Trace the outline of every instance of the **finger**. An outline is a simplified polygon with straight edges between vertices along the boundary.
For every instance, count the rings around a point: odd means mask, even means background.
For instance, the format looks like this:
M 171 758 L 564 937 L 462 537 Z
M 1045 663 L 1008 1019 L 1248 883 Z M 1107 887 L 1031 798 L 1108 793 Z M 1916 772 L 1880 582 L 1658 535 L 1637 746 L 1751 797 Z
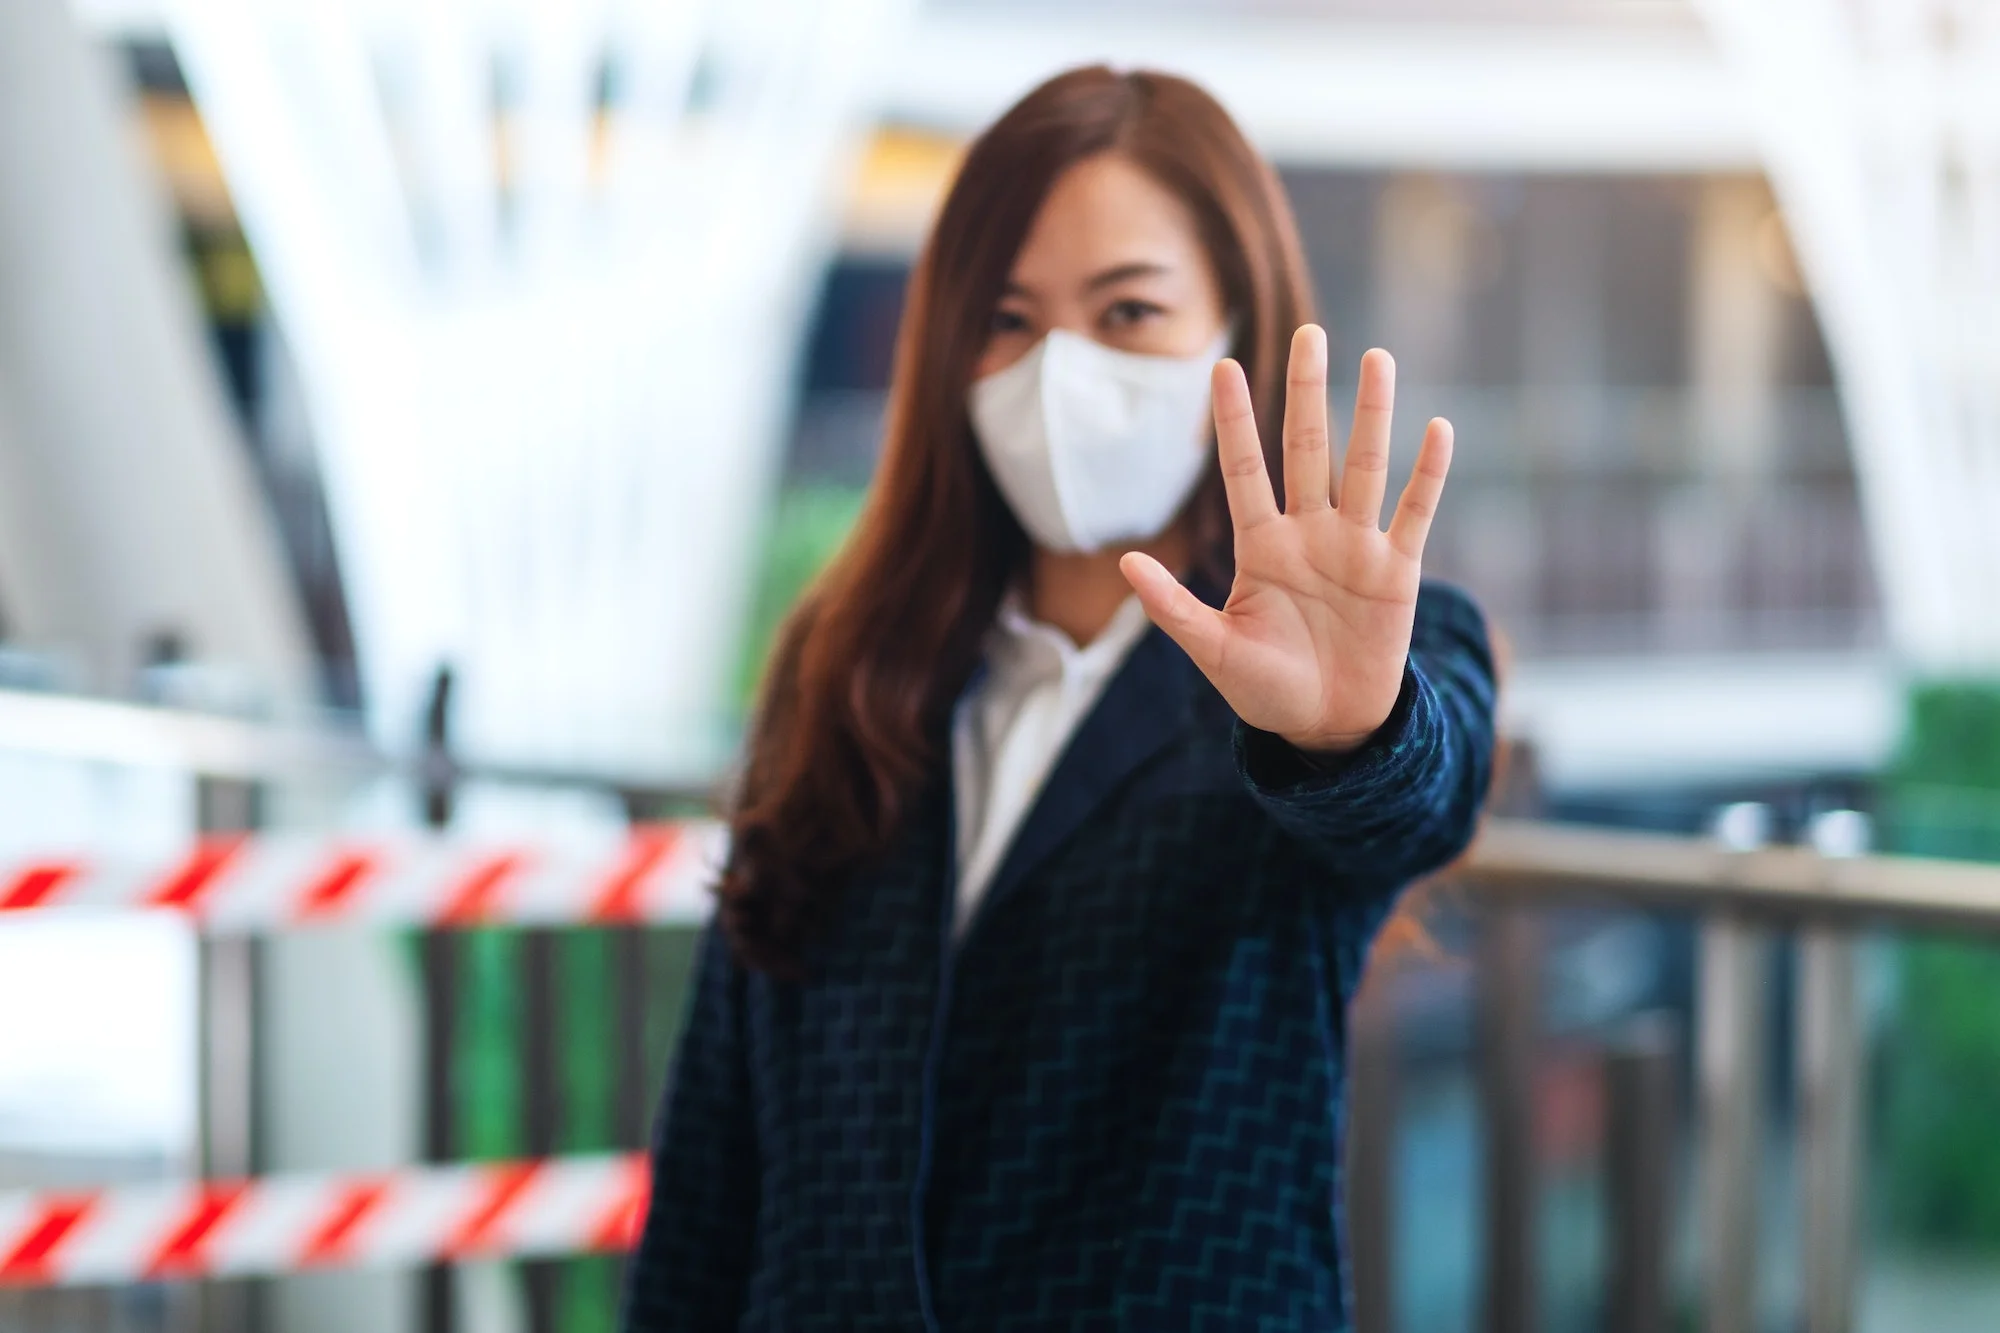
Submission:
M 1296 331 L 1291 346 L 1283 431 L 1283 465 L 1286 496 L 1285 513 L 1293 514 L 1322 510 L 1331 505 L 1327 392 L 1327 346 L 1324 331 L 1316 325 L 1304 325 Z
M 1211 386 L 1220 464 L 1232 521 L 1238 532 L 1246 531 L 1279 516 L 1259 441 L 1249 391 L 1240 363 L 1228 358 L 1217 363 L 1212 375 Z
M 1435 418 L 1429 424 L 1419 451 L 1414 471 L 1399 500 L 1388 533 L 1392 548 L 1412 559 L 1420 559 L 1445 484 L 1453 453 L 1454 433 L 1451 424 L 1443 418 Z
M 1153 557 L 1137 551 L 1123 555 L 1119 568 L 1138 595 L 1150 618 L 1184 650 L 1197 667 L 1208 675 L 1220 661 L 1227 626 L 1223 614 L 1201 602 Z
M 1362 358 L 1355 413 L 1340 483 L 1340 512 L 1355 523 L 1378 528 L 1386 486 L 1394 389 L 1394 361 L 1385 350 L 1372 349 Z

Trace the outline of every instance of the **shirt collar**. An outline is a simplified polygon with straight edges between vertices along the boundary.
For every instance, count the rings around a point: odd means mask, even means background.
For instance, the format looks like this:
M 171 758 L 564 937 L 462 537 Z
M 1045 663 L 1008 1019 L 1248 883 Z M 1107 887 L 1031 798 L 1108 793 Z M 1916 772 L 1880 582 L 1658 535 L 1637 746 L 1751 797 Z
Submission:
M 1136 594 L 1128 595 L 1096 637 L 1087 644 L 1079 647 L 1062 629 L 1032 618 L 1018 589 L 1008 589 L 998 609 L 987 643 L 987 659 L 1002 669 L 1057 672 L 1104 670 L 1121 661 L 1151 623 Z

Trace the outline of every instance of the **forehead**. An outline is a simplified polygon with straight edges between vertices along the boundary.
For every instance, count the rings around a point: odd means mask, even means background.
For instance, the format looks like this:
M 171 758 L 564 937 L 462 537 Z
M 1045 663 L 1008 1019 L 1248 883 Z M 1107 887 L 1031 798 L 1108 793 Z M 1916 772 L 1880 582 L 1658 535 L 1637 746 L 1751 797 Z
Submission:
M 1141 260 L 1181 271 L 1206 267 L 1197 221 L 1186 204 L 1142 169 L 1119 155 L 1101 154 L 1071 166 L 1056 178 L 1029 229 L 1010 275 L 1017 284 L 1032 288 L 1080 282 L 1105 268 Z

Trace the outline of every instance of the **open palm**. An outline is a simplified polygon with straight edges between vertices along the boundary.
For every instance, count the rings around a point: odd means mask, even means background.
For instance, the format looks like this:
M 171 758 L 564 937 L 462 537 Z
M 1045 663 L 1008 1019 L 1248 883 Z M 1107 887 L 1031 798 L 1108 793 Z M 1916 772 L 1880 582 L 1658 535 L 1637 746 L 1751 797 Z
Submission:
M 1343 752 L 1357 747 L 1385 722 L 1397 701 L 1412 634 L 1424 543 L 1449 470 L 1453 432 L 1442 418 L 1429 422 L 1412 475 L 1386 532 L 1379 526 L 1387 479 L 1394 386 L 1394 360 L 1379 348 L 1363 356 L 1354 420 L 1337 493 L 1332 489 L 1325 334 L 1315 325 L 1299 328 L 1291 348 L 1283 432 L 1284 510 L 1279 511 L 1267 473 L 1243 370 L 1233 359 L 1217 364 L 1211 387 L 1220 460 L 1235 533 L 1236 580 L 1221 610 L 1204 605 L 1151 556 L 1129 552 L 1120 563 L 1152 619 L 1186 651 L 1244 722 L 1312 752 Z

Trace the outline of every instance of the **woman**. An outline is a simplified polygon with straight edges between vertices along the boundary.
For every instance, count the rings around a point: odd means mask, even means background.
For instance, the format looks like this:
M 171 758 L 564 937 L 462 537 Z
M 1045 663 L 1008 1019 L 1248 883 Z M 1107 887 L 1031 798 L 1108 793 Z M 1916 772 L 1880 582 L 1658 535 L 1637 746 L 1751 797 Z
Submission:
M 1213 100 L 1184 80 L 1092 67 L 1035 89 L 972 145 L 915 272 L 903 320 L 882 465 L 858 530 L 794 613 L 774 654 L 732 825 L 732 850 L 658 1127 L 652 1205 L 629 1279 L 627 1329 L 1346 1328 L 1349 1308 L 1338 1200 L 1346 1004 L 1400 885 L 1451 858 L 1468 841 L 1491 755 L 1492 667 L 1479 613 L 1458 593 L 1419 583 L 1419 557 L 1450 459 L 1450 427 L 1434 420 L 1386 532 L 1381 528 L 1393 388 L 1390 358 L 1369 353 L 1337 492 L 1328 445 L 1325 338 L 1309 319 L 1309 283 L 1282 188 Z

